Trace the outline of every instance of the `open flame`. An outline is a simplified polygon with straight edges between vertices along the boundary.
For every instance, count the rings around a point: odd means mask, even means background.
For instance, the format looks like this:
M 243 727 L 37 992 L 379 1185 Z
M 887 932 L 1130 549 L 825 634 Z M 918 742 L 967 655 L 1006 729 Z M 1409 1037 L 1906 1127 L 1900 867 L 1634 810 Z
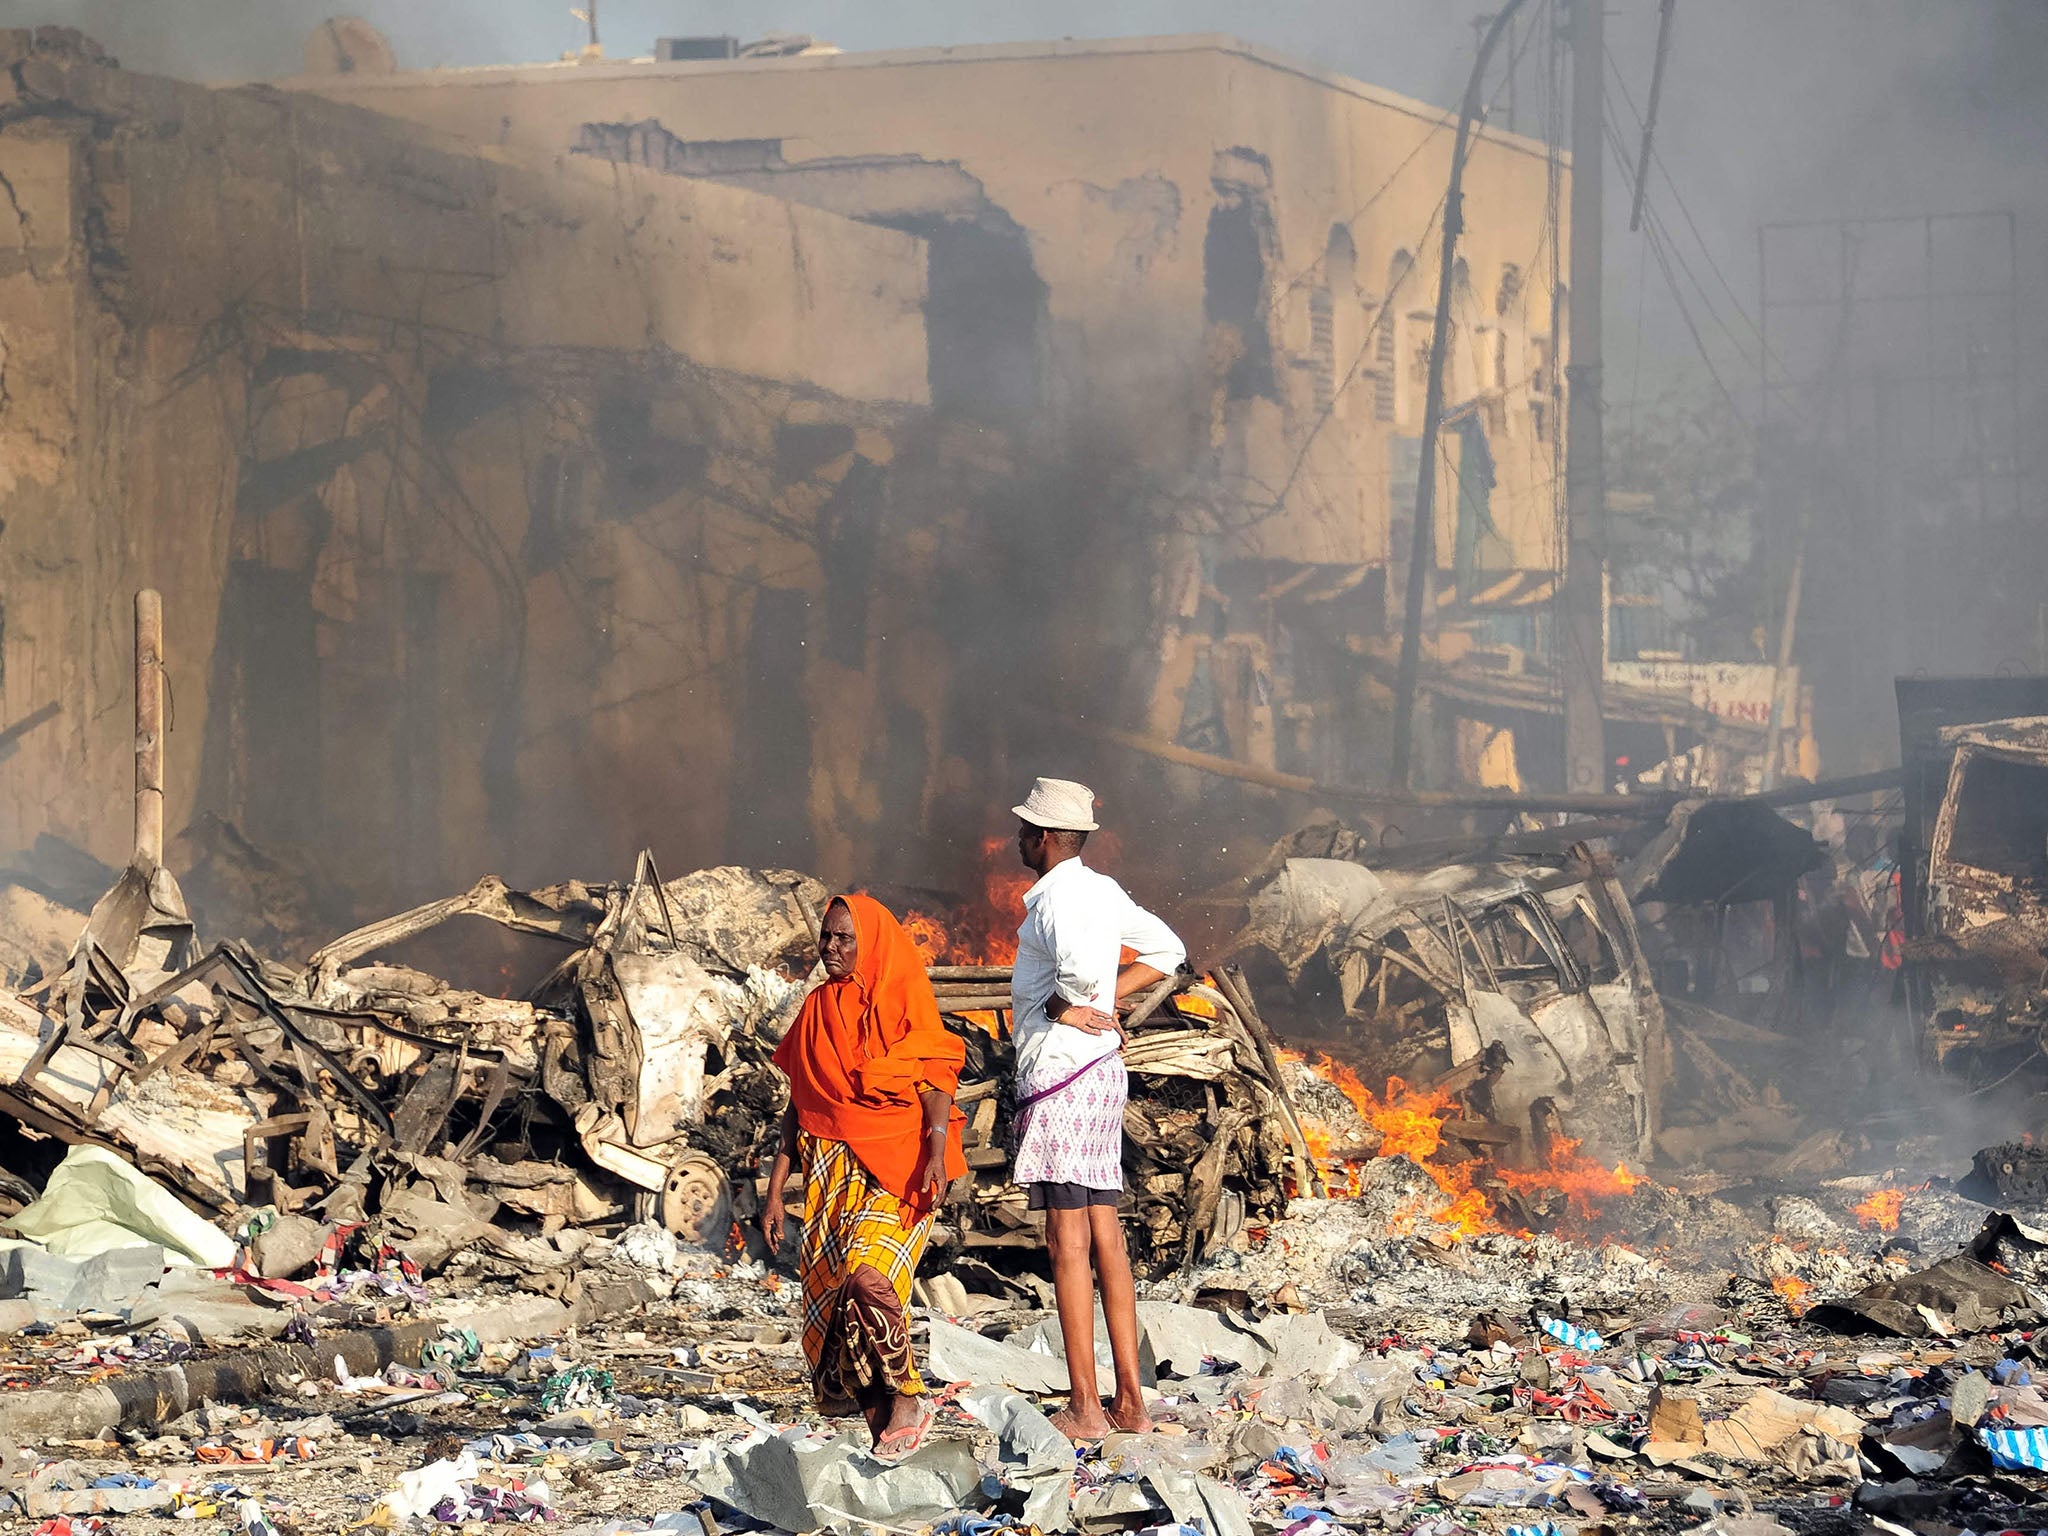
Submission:
M 1853 1213 L 1862 1227 L 1887 1232 L 1898 1231 L 1903 1204 L 1907 1190 L 1888 1187 L 1877 1191 L 1853 1207 Z
M 1630 1194 L 1646 1181 L 1619 1163 L 1611 1169 L 1579 1151 L 1581 1142 L 1561 1136 L 1553 1142 L 1547 1166 L 1532 1170 L 1501 1168 L 1498 1175 L 1508 1188 L 1527 1194 L 1561 1190 L 1573 1211 L 1583 1220 L 1594 1220 L 1599 1214 L 1595 1201 Z
M 924 913 L 911 911 L 902 919 L 902 926 L 918 950 L 927 966 L 945 961 L 950 941 L 946 928 L 937 920 Z
M 1009 965 L 1016 959 L 1016 934 L 1024 919 L 1024 897 L 1037 877 L 1019 864 L 1014 838 L 994 837 L 984 839 L 977 860 L 976 895 L 947 917 L 912 910 L 903 922 L 928 964 Z
M 1805 1311 L 1809 1303 L 1806 1298 L 1812 1289 L 1811 1285 L 1795 1276 L 1787 1274 L 1774 1277 L 1770 1282 L 1772 1290 L 1783 1298 L 1788 1308 L 1797 1313 Z
M 1311 1062 L 1299 1052 L 1280 1049 L 1282 1060 L 1300 1063 L 1344 1092 L 1361 1118 L 1383 1137 L 1375 1157 L 1406 1156 L 1427 1173 L 1441 1197 L 1441 1204 L 1395 1213 L 1397 1230 L 1423 1217 L 1461 1237 L 1521 1229 L 1506 1222 L 1489 1189 L 1528 1197 L 1562 1196 L 1567 1209 L 1582 1222 L 1599 1218 L 1599 1201 L 1632 1193 L 1647 1181 L 1621 1165 L 1608 1168 L 1582 1152 L 1580 1142 L 1562 1136 L 1553 1142 L 1546 1164 L 1532 1168 L 1503 1167 L 1481 1157 L 1447 1161 L 1445 1123 L 1467 1113 L 1449 1092 L 1415 1088 L 1393 1076 L 1377 1094 L 1347 1065 L 1319 1052 Z M 1301 1116 L 1304 1136 L 1332 1197 L 1355 1196 L 1362 1188 L 1365 1159 L 1345 1156 L 1329 1126 L 1305 1113 Z

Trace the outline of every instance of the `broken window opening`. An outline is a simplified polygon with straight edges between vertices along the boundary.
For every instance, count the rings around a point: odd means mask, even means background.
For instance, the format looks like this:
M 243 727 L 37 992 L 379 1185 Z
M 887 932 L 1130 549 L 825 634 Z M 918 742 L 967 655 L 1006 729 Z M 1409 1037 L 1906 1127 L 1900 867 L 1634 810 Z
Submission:
M 576 544 L 583 517 L 585 463 L 579 454 L 544 452 L 537 461 L 529 486 L 529 519 L 521 547 L 521 563 L 531 576 L 559 570 Z
M 1552 916 L 1567 948 L 1578 962 L 1592 984 L 1608 984 L 1619 980 L 1620 967 L 1611 941 L 1593 908 L 1590 895 L 1580 892 L 1570 906 L 1564 910 L 1552 909 Z
M 1356 360 L 1356 249 L 1347 225 L 1333 225 L 1326 241 L 1321 286 L 1311 293 L 1309 312 L 1314 404 L 1319 416 L 1330 412 L 1343 379 Z
M 996 228 L 986 216 L 984 222 L 945 222 L 909 229 L 927 239 L 928 278 L 925 308 L 928 338 L 928 380 L 934 410 L 990 425 L 1014 428 L 1035 416 L 1040 396 L 1039 338 L 1048 292 L 1036 271 L 1024 230 L 1004 218 Z
M 1309 300 L 1312 400 L 1318 416 L 1327 414 L 1335 403 L 1334 306 L 1329 288 L 1323 287 L 1312 292 Z
M 1503 265 L 1495 300 L 1495 314 L 1500 323 L 1497 333 L 1494 364 L 1495 388 L 1504 392 L 1513 386 L 1512 370 L 1518 363 L 1511 355 L 1511 336 L 1525 332 L 1526 324 L 1515 315 L 1524 295 L 1523 277 L 1519 266 L 1511 262 Z
M 2048 765 L 1976 752 L 1968 758 L 1956 794 L 1955 811 L 1946 853 L 1951 862 L 2030 882 L 2048 881 Z
M 1240 195 L 1236 200 L 1221 202 L 1210 212 L 1204 246 L 1205 319 L 1209 324 L 1232 326 L 1241 341 L 1240 351 L 1226 374 L 1226 399 L 1241 400 L 1257 397 L 1278 400 L 1273 364 L 1266 277 L 1267 262 L 1258 209 Z
M 406 879 L 416 891 L 442 884 L 441 839 L 442 726 L 445 709 L 442 670 L 441 626 L 446 578 L 440 573 L 406 570 L 402 579 L 401 727 L 394 745 L 394 786 L 399 798 L 400 825 L 405 828 L 402 851 Z
M 774 469 L 777 479 L 786 483 L 796 483 L 810 479 L 831 462 L 854 451 L 855 431 L 849 424 L 837 422 L 783 422 L 776 427 L 774 442 Z
M 1505 319 L 1522 295 L 1523 281 L 1520 266 L 1511 262 L 1503 265 L 1496 296 L 1496 316 Z
M 1400 304 L 1404 296 L 1402 291 L 1414 265 L 1413 254 L 1404 249 L 1396 251 L 1390 261 L 1385 295 L 1374 312 L 1375 336 L 1375 416 L 1377 420 L 1391 423 L 1401 418 L 1403 399 L 1399 386 L 1399 335 L 1403 323 Z
M 854 670 L 866 669 L 866 630 L 874 561 L 885 497 L 886 469 L 859 457 L 819 513 L 819 548 L 825 583 L 826 652 L 831 659 Z
M 299 845 L 316 840 L 321 822 L 321 671 L 316 642 L 311 569 L 283 569 L 252 560 L 231 561 L 221 595 L 204 741 L 199 802 L 234 824 L 257 844 Z
M 602 514 L 616 520 L 629 520 L 687 489 L 701 485 L 709 468 L 709 448 L 667 437 L 654 430 L 652 398 L 636 395 L 612 395 L 598 402 L 592 436 L 603 466 Z
M 894 880 L 915 880 L 924 869 L 918 843 L 925 821 L 925 789 L 931 766 L 926 716 L 910 705 L 897 700 L 886 707 L 881 734 L 870 746 L 866 766 L 867 779 L 878 786 L 878 853 L 882 873 Z
M 1519 896 L 1482 910 L 1463 914 L 1470 939 L 1465 950 L 1494 985 L 1525 984 L 1547 993 L 1581 990 L 1585 981 L 1548 919 L 1548 911 L 1535 896 Z
M 426 401 L 421 416 L 421 430 L 438 441 L 444 441 L 520 399 L 523 390 L 507 370 L 487 367 L 451 366 L 436 369 L 429 375 Z

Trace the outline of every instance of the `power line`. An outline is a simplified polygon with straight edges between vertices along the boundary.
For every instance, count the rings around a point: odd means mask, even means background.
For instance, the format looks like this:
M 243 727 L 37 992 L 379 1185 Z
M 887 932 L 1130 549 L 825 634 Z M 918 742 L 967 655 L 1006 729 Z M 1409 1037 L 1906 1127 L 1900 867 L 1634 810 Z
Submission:
M 1672 199 L 1703 258 L 1727 296 L 1730 305 L 1761 347 L 1766 340 L 1759 324 L 1749 313 L 1716 259 L 1711 246 L 1706 240 L 1664 159 L 1661 150 L 1652 143 L 1650 159 L 1663 176 Z M 1643 124 L 1642 116 L 1635 104 L 1616 60 L 1610 51 L 1607 60 L 1610 73 L 1621 98 L 1640 130 Z M 1700 287 L 1703 299 L 1707 297 L 1703 283 Z
M 1661 221 L 1654 209 L 1646 206 L 1647 221 L 1643 232 L 1663 274 L 1677 308 L 1710 375 L 1736 419 L 1747 428 L 1749 424 L 1730 389 L 1721 375 L 1674 272 Z M 1631 173 L 1626 147 L 1610 120 L 1604 124 L 1607 145 L 1624 177 Z

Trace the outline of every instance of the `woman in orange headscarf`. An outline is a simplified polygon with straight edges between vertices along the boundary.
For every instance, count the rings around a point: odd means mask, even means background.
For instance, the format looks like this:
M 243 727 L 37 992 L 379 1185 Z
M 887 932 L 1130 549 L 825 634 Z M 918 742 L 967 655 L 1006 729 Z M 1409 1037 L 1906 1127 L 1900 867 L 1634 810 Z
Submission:
M 889 910 L 858 894 L 836 897 L 823 915 L 819 947 L 826 979 L 811 991 L 773 1058 L 792 1084 L 760 1226 L 771 1252 L 779 1250 L 784 1222 L 783 1195 L 793 1162 L 804 1169 L 804 1215 L 798 1263 L 804 1299 L 803 1341 L 821 1411 L 835 1415 L 862 1412 L 881 1455 L 904 1454 L 920 1445 L 931 1418 L 921 1401 L 926 1391 L 910 1349 L 906 1305 L 936 1206 L 950 1181 L 967 1171 L 953 1101 L 965 1055 L 963 1043 L 944 1029 L 921 954 Z

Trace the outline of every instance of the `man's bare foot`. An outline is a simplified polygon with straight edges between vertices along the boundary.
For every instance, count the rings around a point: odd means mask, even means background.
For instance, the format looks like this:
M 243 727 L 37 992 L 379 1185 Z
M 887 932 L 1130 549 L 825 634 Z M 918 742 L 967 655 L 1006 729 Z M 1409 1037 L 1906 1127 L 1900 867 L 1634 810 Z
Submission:
M 1155 1427 L 1154 1422 L 1146 1411 L 1141 1400 L 1126 1401 L 1120 1397 L 1110 1403 L 1106 1416 L 1107 1423 L 1119 1431 L 1142 1434 L 1151 1432 Z
M 1065 1437 L 1076 1444 L 1098 1442 L 1107 1435 L 1111 1427 L 1098 1402 L 1093 1418 L 1084 1416 L 1084 1410 L 1071 1406 L 1059 1410 L 1049 1416 L 1049 1423 Z

